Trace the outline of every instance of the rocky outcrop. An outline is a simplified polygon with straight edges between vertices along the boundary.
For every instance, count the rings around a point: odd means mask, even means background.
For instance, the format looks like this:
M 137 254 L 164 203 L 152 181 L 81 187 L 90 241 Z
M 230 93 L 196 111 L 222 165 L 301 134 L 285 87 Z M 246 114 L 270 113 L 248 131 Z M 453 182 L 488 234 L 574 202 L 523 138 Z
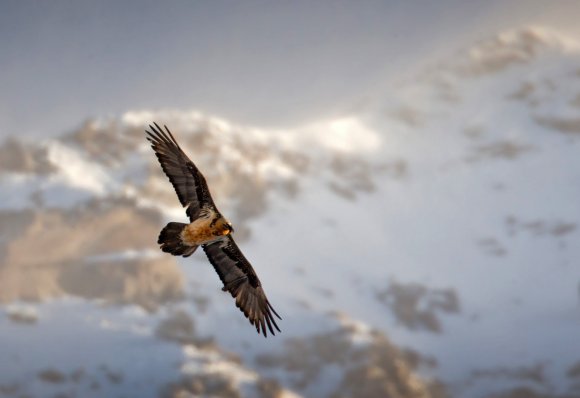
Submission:
M 362 331 L 353 326 L 345 326 L 333 331 L 301 338 L 287 339 L 282 354 L 264 354 L 256 358 L 257 364 L 264 369 L 282 369 L 293 375 L 293 388 L 300 391 L 307 391 L 315 386 L 333 386 L 321 396 L 333 398 L 352 397 L 428 398 L 446 396 L 445 390 L 437 383 L 424 380 L 416 374 L 413 364 L 403 352 L 393 344 L 384 334 L 374 331 Z M 325 371 L 330 368 L 338 369 L 339 378 L 338 382 L 330 383 L 324 379 L 329 376 Z
M 157 235 L 161 221 L 157 213 L 139 209 L 125 200 L 95 200 L 88 204 L 71 209 L 55 209 L 40 211 L 5 212 L 0 215 L 1 234 L 3 235 L 0 272 L 0 302 L 9 302 L 15 300 L 41 300 L 66 294 L 118 303 L 132 303 L 151 309 L 162 303 L 183 297 L 183 283 L 180 271 L 171 257 L 150 255 L 156 249 L 154 240 Z

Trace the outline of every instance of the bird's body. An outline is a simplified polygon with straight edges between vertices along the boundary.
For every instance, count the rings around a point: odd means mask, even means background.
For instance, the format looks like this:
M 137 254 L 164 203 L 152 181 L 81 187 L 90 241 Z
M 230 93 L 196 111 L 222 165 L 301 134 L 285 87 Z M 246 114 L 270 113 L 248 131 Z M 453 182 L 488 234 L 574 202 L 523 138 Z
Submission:
M 213 210 L 209 209 L 208 211 L 185 227 L 181 234 L 181 238 L 184 243 L 191 246 L 197 246 L 212 242 L 218 237 L 224 236 L 230 234 L 232 230 L 228 221 L 220 214 L 216 214 Z
M 267 335 L 267 330 L 274 334 L 274 329 L 280 331 L 274 319 L 274 315 L 281 319 L 268 301 L 254 269 L 239 249 L 231 235 L 234 230 L 231 224 L 219 211 L 215 205 L 204 177 L 190 159 L 183 152 L 165 125 L 165 132 L 155 123 L 151 128 L 152 132 L 147 131 L 149 139 L 163 170 L 174 187 L 181 204 L 187 208 L 186 213 L 190 219 L 190 223 L 169 222 L 161 231 L 158 240 L 161 249 L 165 252 L 186 257 L 194 253 L 198 247 L 202 247 L 224 285 L 222 290 L 227 291 L 235 298 L 236 304 L 255 327 L 257 331 Z

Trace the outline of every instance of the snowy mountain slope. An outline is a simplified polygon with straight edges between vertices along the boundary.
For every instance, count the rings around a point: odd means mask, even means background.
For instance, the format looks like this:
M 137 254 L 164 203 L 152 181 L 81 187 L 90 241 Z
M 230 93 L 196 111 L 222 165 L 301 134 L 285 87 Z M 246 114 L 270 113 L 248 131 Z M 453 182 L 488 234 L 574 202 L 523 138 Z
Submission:
M 580 169 L 578 162 L 578 138 L 570 127 L 579 113 L 574 101 L 580 91 L 578 47 L 553 34 L 537 28 L 506 33 L 479 44 L 450 61 L 425 72 L 427 78 L 400 92 L 400 99 L 390 99 L 388 104 L 413 116 L 401 119 L 401 113 L 390 113 L 389 119 L 370 117 L 377 129 L 389 125 L 385 140 L 394 144 L 386 153 L 401 153 L 409 165 L 410 181 L 406 185 L 390 186 L 384 193 L 395 210 L 382 212 L 390 221 L 386 235 L 398 240 L 397 251 L 413 257 L 391 272 L 399 279 L 418 280 L 437 286 L 453 286 L 457 291 L 464 316 L 473 320 L 460 326 L 455 319 L 451 321 L 457 329 L 444 332 L 440 342 L 428 343 L 440 347 L 442 353 L 434 356 L 445 361 L 457 379 L 462 379 L 474 368 L 493 368 L 498 361 L 505 366 L 526 366 L 547 362 L 542 368 L 551 386 L 542 385 L 539 390 L 563 392 L 575 383 L 566 376 L 567 370 L 577 362 L 579 352 L 573 348 L 578 331 L 577 265 L 579 257 L 578 240 Z M 463 394 L 490 391 L 490 379 L 476 378 Z M 477 74 L 464 74 L 465 65 L 480 66 Z M 445 342 L 445 334 L 454 337 Z
M 179 396 L 185 393 L 231 396 L 398 396 L 402 397 L 455 396 L 578 396 L 578 296 L 580 152 L 580 53 L 575 42 L 537 27 L 501 33 L 464 50 L 402 82 L 392 93 L 358 114 L 285 131 L 269 131 L 242 126 L 192 111 L 132 111 L 117 120 L 92 121 L 56 140 L 38 143 L 5 142 L 0 148 L 1 266 L 0 299 L 5 303 L 73 295 L 93 301 L 58 299 L 41 305 L 27 304 L 33 315 L 6 306 L 1 331 L 3 348 L 19 359 L 19 369 L 0 359 L 0 396 L 27 393 L 42 397 L 46 383 L 69 395 L 96 396 L 91 383 L 99 382 L 97 391 L 130 396 Z M 163 256 L 154 247 L 158 229 L 168 220 L 186 219 L 144 139 L 143 128 L 153 121 L 167 124 L 206 176 L 218 205 L 236 226 L 236 238 L 258 272 L 271 301 L 283 318 L 281 335 L 265 340 L 256 335 L 227 295 L 219 293 L 219 280 L 201 252 L 186 260 Z M 80 332 L 102 349 L 94 358 L 71 356 L 67 349 L 47 351 L 43 344 L 65 348 L 68 330 Z M 106 353 L 107 346 L 143 363 L 138 368 Z M 141 306 L 150 312 L 105 306 L 102 302 Z M 100 368 L 103 364 L 124 377 L 107 376 Z M 156 388 L 143 392 L 142 382 L 148 379 Z M 143 365 L 153 349 L 158 362 Z M 85 381 L 73 375 L 83 363 Z M 64 364 L 51 374 L 50 362 Z M 23 384 L 29 378 L 37 380 L 29 388 Z M 35 366 L 39 354 L 47 359 Z

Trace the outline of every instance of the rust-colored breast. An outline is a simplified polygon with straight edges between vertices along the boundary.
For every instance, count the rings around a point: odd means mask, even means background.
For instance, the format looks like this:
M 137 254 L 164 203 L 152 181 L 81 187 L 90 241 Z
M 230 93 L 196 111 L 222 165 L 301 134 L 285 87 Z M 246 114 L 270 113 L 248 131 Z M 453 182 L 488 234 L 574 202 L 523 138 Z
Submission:
M 201 219 L 195 221 L 183 229 L 182 234 L 182 238 L 183 242 L 189 245 L 200 245 L 211 241 L 216 239 L 215 229 L 210 227 L 210 220 L 206 219 Z

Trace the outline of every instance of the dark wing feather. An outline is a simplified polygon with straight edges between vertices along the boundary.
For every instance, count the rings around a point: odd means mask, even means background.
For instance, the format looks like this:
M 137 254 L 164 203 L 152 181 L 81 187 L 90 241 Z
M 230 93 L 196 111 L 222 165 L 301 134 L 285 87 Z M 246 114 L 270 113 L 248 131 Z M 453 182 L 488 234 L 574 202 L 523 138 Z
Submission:
M 267 328 L 273 336 L 275 334 L 274 327 L 279 333 L 280 331 L 275 321 L 274 315 L 281 319 L 269 302 L 264 292 L 260 282 L 252 266 L 241 252 L 231 236 L 227 235 L 219 240 L 203 246 L 205 252 L 210 262 L 214 267 L 224 285 L 223 291 L 229 291 L 236 301 L 236 305 L 256 328 L 257 332 L 267 336 Z
M 163 170 L 172 184 L 182 205 L 187 208 L 186 212 L 191 221 L 198 219 L 200 210 L 208 204 L 215 209 L 215 206 L 204 177 L 192 161 L 187 156 L 180 147 L 166 126 L 164 132 L 155 122 L 153 126 L 149 126 L 152 131 L 146 131 L 148 140 L 150 141 Z

